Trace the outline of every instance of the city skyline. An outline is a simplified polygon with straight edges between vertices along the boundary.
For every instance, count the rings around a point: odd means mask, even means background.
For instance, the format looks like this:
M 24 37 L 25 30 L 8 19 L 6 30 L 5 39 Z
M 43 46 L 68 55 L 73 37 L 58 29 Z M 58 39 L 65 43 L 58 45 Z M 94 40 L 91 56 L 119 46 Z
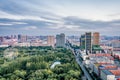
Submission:
M 51 0 L 53 1 L 47 0 L 43 1 L 43 0 L 19 0 L 21 1 L 13 0 L 1 0 L 0 3 L 0 33 L 1 37 L 3 35 L 21 34 L 32 35 L 55 35 L 60 33 L 64 33 L 67 35 L 75 35 L 79 36 L 83 33 L 86 32 L 100 32 L 101 35 L 108 35 L 119 36 L 120 34 L 120 10 L 119 11 L 120 4 L 119 6 L 120 1 L 118 0 L 98 0 L 100 1 L 96 0 L 62 0 L 61 1 L 55 0 Z

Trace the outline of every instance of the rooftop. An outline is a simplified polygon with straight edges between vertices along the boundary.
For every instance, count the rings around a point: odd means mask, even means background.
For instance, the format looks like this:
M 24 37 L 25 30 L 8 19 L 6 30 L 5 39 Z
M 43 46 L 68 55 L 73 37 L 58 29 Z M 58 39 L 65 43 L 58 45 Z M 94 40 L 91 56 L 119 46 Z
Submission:
M 102 50 L 102 48 L 98 45 L 94 45 L 92 46 L 93 50 Z
M 91 54 L 88 56 L 96 56 L 94 57 L 99 56 L 106 56 L 107 57 L 112 55 L 108 53 L 98 53 L 96 54 Z
M 56 65 L 61 64 L 59 61 L 57 61 L 53 63 L 50 68 L 54 68 Z
M 110 70 L 110 72 L 116 76 L 120 76 L 120 70 Z
M 107 75 L 114 75 L 108 70 L 102 70 L 102 72 L 103 72 Z

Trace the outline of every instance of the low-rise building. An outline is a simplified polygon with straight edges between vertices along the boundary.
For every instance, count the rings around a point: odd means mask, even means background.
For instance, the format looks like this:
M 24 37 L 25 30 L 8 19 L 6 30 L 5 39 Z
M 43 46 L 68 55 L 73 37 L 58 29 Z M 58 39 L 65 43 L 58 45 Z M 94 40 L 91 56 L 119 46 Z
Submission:
M 120 69 L 118 68 L 119 69 L 107 70 L 101 70 L 101 79 L 106 80 L 119 80 L 120 78 Z
M 113 75 L 110 71 L 106 70 L 101 70 L 101 79 L 104 80 L 115 80 L 115 75 Z
M 16 46 L 25 47 L 23 46 L 27 47 L 30 47 L 30 43 L 28 42 L 25 42 L 21 43 L 16 43 L 11 46 Z

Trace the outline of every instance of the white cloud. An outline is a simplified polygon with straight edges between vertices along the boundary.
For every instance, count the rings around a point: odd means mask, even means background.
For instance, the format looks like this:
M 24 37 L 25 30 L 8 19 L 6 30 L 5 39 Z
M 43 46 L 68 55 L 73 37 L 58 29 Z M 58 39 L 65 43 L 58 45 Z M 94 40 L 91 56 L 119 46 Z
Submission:
M 63 23 L 59 24 L 50 25 L 48 28 L 52 29 L 63 30 L 69 30 L 78 31 L 80 28 L 80 26 L 74 25 L 67 25 Z
M 120 18 L 120 14 L 110 14 L 112 15 L 108 15 L 106 18 L 110 20 L 119 20 Z
M 0 26 L 9 26 L 19 24 L 28 24 L 24 22 L 8 22 L 6 23 L 0 23 Z
M 80 26 L 70 25 L 65 25 L 65 28 L 72 30 L 76 30 L 80 28 Z
M 19 20 L 27 19 L 36 20 L 41 20 L 37 17 L 29 16 L 15 15 L 11 14 L 1 11 L 0 12 L 0 18 L 4 18 L 8 19 Z
M 56 23 L 60 23 L 60 21 L 56 20 L 54 20 L 42 18 L 38 16 L 24 15 L 22 15 L 10 14 L 3 11 L 0 11 L 0 18 L 3 18 L 15 20 L 28 20 L 41 21 L 49 22 Z
M 73 16 L 74 16 L 84 19 L 89 19 L 95 21 L 111 21 L 115 19 L 120 19 L 120 17 L 114 16 L 115 17 L 109 16 L 108 15 L 118 12 L 118 13 L 120 12 L 119 7 L 120 5 L 114 3 L 110 4 L 111 1 L 108 1 L 108 3 L 104 3 L 107 5 L 103 5 L 103 3 L 98 3 L 98 5 L 95 3 L 88 3 L 90 4 L 86 3 L 90 0 L 86 1 L 86 2 L 82 4 L 82 0 L 81 3 L 77 4 L 79 3 L 74 3 L 70 5 L 70 3 L 66 4 L 67 3 L 63 3 L 66 5 L 59 5 L 61 4 L 55 5 L 52 6 L 56 9 L 55 10 L 56 14 L 64 17 Z M 75 0 L 74 2 L 76 2 Z M 55 6 L 57 7 L 54 7 Z
M 27 24 L 29 23 L 21 22 L 10 22 L 13 24 Z
M 0 26 L 9 26 L 14 24 L 8 23 L 0 23 Z
M 35 30 L 39 28 L 36 26 L 28 26 L 21 29 L 26 30 Z

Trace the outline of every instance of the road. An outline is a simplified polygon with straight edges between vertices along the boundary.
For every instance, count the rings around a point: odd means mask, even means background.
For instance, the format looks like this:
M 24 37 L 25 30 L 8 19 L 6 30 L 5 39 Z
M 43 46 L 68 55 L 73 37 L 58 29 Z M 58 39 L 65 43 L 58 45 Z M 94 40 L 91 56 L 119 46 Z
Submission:
M 79 65 L 84 73 L 84 74 L 87 79 L 88 80 L 93 80 L 91 76 L 88 72 L 84 66 L 83 62 L 82 64 L 82 60 L 79 56 L 79 53 L 75 52 L 77 51 L 73 49 L 70 45 L 70 43 L 68 43 L 67 48 L 71 50 L 73 53 L 76 59 L 76 61 Z M 84 77 L 84 76 L 83 75 L 83 77 Z
M 83 64 L 81 59 L 80 59 L 79 55 L 72 50 L 73 54 L 75 55 L 76 61 L 79 65 L 84 73 L 84 74 L 87 79 L 88 80 L 94 80 L 92 78 L 84 66 L 84 64 Z

